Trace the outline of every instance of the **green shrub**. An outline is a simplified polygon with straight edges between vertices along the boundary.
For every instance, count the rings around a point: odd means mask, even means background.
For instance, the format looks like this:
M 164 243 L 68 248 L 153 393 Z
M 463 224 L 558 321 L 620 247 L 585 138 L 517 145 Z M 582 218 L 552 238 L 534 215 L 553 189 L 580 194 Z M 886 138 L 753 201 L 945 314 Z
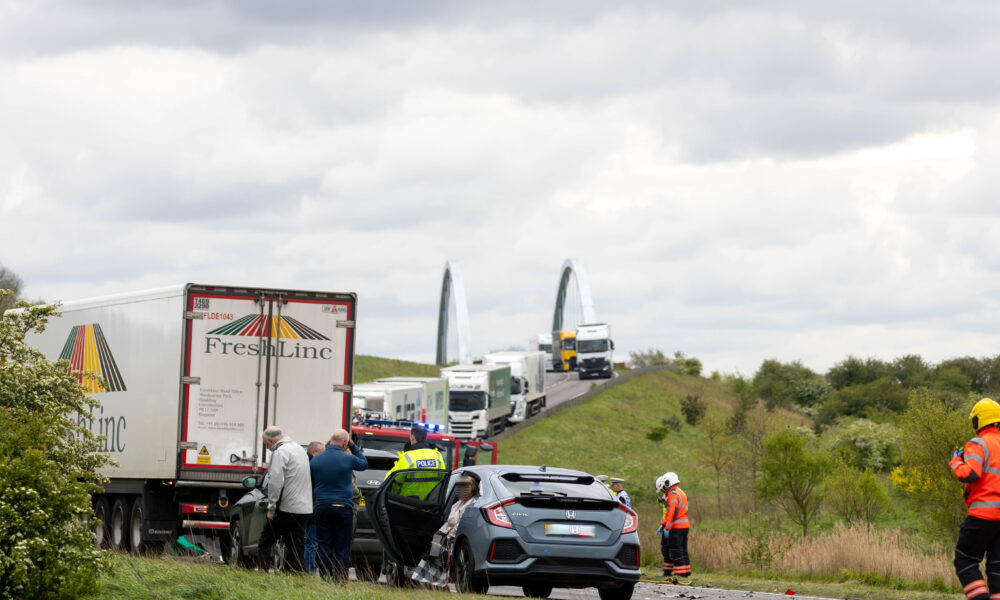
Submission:
M 878 477 L 869 470 L 861 471 L 841 463 L 824 482 L 824 500 L 829 509 L 849 522 L 861 522 L 873 524 L 889 505 L 889 496 Z
M 834 453 L 839 459 L 858 470 L 871 470 L 879 472 L 887 472 L 897 466 L 900 460 L 900 440 L 896 427 L 890 424 L 880 424 L 864 419 L 859 419 L 844 426 L 837 432 L 833 446 Z
M 25 334 L 32 329 L 42 330 L 48 317 L 55 310 L 51 307 L 31 307 L 20 313 L 6 313 L 0 320 L 0 487 L 0 598 L 75 598 L 96 589 L 99 574 L 104 564 L 101 554 L 95 549 L 89 521 L 92 515 L 90 494 L 99 490 L 97 470 L 108 462 L 106 455 L 93 453 L 99 446 L 98 441 L 89 431 L 70 418 L 70 413 L 88 413 L 95 404 L 69 374 L 66 361 L 54 363 L 24 343 Z
M 705 402 L 700 399 L 699 395 L 695 394 L 688 394 L 681 402 L 681 410 L 687 423 L 692 426 L 698 425 L 704 417 L 707 409 Z

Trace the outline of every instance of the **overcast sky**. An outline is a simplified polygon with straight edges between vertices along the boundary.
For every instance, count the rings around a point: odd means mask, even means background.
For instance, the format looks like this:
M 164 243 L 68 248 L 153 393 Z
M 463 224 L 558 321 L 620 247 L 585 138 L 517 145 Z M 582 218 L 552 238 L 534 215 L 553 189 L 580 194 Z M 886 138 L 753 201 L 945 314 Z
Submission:
M 23 277 L 27 297 L 66 300 L 188 282 L 352 291 L 359 293 L 358 352 L 432 362 L 444 261 L 460 263 L 468 297 L 474 353 L 518 345 L 550 327 L 561 264 L 568 257 L 578 258 L 589 275 L 598 320 L 611 323 L 619 355 L 651 347 L 698 356 L 709 370 L 752 374 L 766 358 L 797 360 L 822 373 L 849 354 L 886 358 L 917 352 L 927 360 L 1000 354 L 1000 76 L 1000 3 L 973 1 L 836 2 L 539 2 L 125 1 L 65 2 L 0 0 L 0 262 Z

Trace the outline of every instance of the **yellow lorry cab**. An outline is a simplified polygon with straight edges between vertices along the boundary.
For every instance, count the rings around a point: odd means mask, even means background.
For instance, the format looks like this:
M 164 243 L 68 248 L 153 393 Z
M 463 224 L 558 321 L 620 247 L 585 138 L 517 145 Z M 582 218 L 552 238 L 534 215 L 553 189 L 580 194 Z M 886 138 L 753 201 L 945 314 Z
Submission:
M 552 353 L 553 369 L 556 371 L 571 371 L 576 370 L 577 354 L 575 341 L 576 335 L 575 331 L 553 331 L 552 336 Z

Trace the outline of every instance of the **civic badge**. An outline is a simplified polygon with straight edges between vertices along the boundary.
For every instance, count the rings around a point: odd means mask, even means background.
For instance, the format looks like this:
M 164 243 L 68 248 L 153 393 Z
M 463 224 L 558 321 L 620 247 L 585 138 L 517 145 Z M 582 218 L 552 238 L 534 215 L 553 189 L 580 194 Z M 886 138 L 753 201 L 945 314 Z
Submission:
M 576 519 L 576 511 L 571 510 L 567 510 L 566 513 L 566 518 L 569 519 Z

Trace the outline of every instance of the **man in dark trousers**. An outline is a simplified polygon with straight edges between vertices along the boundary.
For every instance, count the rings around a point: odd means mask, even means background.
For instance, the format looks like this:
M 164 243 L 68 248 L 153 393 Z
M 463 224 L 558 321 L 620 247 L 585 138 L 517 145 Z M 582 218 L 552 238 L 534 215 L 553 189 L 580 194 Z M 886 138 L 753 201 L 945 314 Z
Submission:
M 286 561 L 290 570 L 302 571 L 304 567 L 303 556 L 306 523 L 311 512 L 313 501 L 307 452 L 275 426 L 269 426 L 262 434 L 264 445 L 270 453 L 268 469 L 269 481 L 267 495 L 267 519 L 259 540 L 258 553 L 261 570 L 269 570 L 273 545 L 278 538 L 284 539 L 289 553 Z
M 974 407 L 970 415 L 972 426 L 977 435 L 953 454 L 950 467 L 957 478 L 966 485 L 964 496 L 968 508 L 966 520 L 962 523 L 955 551 L 954 562 L 957 576 L 967 600 L 988 600 L 1000 597 L 1000 429 L 1000 405 L 991 399 L 983 398 Z M 985 580 L 979 567 L 985 555 L 987 576 Z
M 347 581 L 354 514 L 353 485 L 353 471 L 368 469 L 368 463 L 362 452 L 351 440 L 347 430 L 339 429 L 334 432 L 326 449 L 314 457 L 310 463 L 313 487 L 314 510 L 313 514 L 319 546 L 317 560 L 320 574 L 338 581 Z

